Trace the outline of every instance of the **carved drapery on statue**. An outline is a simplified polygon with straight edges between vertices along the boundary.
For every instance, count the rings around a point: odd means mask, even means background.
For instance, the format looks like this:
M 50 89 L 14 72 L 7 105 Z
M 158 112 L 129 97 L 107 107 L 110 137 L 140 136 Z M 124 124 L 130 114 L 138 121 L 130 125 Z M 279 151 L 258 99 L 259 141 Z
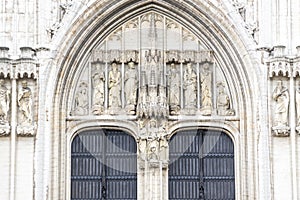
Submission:
M 0 79 L 0 135 L 3 136 L 8 135 L 10 132 L 10 128 L 9 121 L 8 117 L 10 109 L 11 96 L 10 91 L 6 85 L 7 84 L 5 80 L 4 79 Z
M 35 134 L 36 126 L 36 124 L 33 119 L 34 117 L 34 113 L 33 108 L 34 108 L 33 104 L 34 100 L 34 96 L 33 87 L 28 84 L 30 83 L 26 80 L 23 80 L 19 85 L 17 100 L 17 102 L 19 113 L 19 122 L 17 128 L 17 134 L 21 136 L 30 136 Z
M 274 48 L 274 52 L 277 56 L 271 59 L 269 65 L 269 70 L 270 82 L 272 87 L 271 91 L 270 96 L 272 100 L 272 107 L 271 111 L 272 117 L 272 127 L 271 129 L 274 136 L 285 137 L 290 135 L 289 111 L 290 107 L 290 94 L 288 77 L 292 74 L 291 71 L 290 64 L 285 58 L 281 58 L 281 53 L 279 54 L 277 53 L 283 51 L 282 46 Z

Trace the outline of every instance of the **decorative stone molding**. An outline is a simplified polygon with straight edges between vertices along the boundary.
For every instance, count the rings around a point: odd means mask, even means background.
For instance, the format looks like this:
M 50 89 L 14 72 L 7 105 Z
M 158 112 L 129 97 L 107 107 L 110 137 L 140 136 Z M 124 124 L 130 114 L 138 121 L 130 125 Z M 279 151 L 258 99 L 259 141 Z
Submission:
M 276 59 L 272 59 L 269 64 L 269 77 L 280 76 L 290 77 L 291 75 L 291 64 L 289 59 L 285 58 L 274 58 Z

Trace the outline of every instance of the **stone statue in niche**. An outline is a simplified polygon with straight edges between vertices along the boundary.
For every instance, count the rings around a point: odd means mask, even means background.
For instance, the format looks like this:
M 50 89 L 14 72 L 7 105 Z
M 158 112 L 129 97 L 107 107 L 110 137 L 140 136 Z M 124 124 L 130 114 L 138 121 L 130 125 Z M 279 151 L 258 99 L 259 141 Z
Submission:
M 169 98 L 170 110 L 170 114 L 173 115 L 179 114 L 180 106 L 180 76 L 176 67 L 175 63 L 171 63 L 170 65 L 169 74 L 169 78 L 168 76 L 169 82 Z
M 28 85 L 27 81 L 22 81 L 22 87 L 18 94 L 18 104 L 20 112 L 20 121 L 22 125 L 31 125 L 32 123 L 32 92 Z
M 163 121 L 159 128 L 159 135 L 160 135 L 159 139 L 159 143 L 160 159 L 164 165 L 164 167 L 167 167 L 168 161 L 168 154 L 169 156 L 168 148 L 169 144 L 168 146 L 167 131 L 167 121 Z
M 137 115 L 140 117 L 144 117 L 142 116 L 148 117 L 148 101 L 147 86 L 145 85 L 140 87 L 140 92 L 138 102 Z
M 135 109 L 137 101 L 137 83 L 138 85 L 137 72 L 135 67 L 135 63 L 132 61 L 131 60 L 128 64 L 128 68 L 126 72 L 125 73 L 125 93 L 126 109 L 129 115 L 130 114 L 135 114 Z
M 168 113 L 168 107 L 166 93 L 166 88 L 164 86 L 160 85 L 159 88 L 158 102 L 159 106 L 158 109 L 159 115 L 163 117 L 167 117 Z
M 225 86 L 223 82 L 218 82 L 220 83 L 217 83 L 218 92 L 217 101 L 217 114 L 223 116 L 230 116 L 235 114 L 235 112 L 232 108 L 231 110 L 231 103 L 229 95 L 225 92 Z
M 147 155 L 147 159 L 151 167 L 158 167 L 159 163 L 159 140 L 158 133 L 157 122 L 155 119 L 151 119 L 149 122 L 148 126 L 148 146 Z
M 283 81 L 279 80 L 273 92 L 272 96 L 275 104 L 274 111 L 274 125 L 272 129 L 277 136 L 288 136 L 289 134 L 288 119 L 289 99 L 289 93 L 288 88 L 283 85 Z
M 103 72 L 94 72 L 96 73 L 92 76 L 93 92 L 93 113 L 97 115 L 101 114 L 103 112 L 104 104 L 104 94 L 105 78 Z
M 33 103 L 32 105 L 33 100 L 33 96 L 31 88 L 28 86 L 28 82 L 24 80 L 21 84 L 22 86 L 18 93 L 18 98 L 17 100 L 20 113 L 19 121 L 19 125 L 17 127 L 17 134 L 20 136 L 31 136 L 35 134 L 35 130 L 36 126 L 33 122 Z
M 8 123 L 8 122 L 7 118 L 10 104 L 10 92 L 6 86 L 5 85 L 5 81 L 2 79 L 0 79 L 0 125 L 4 125 Z
M 148 95 L 148 100 L 149 104 L 148 102 L 149 108 L 148 106 L 149 115 L 150 117 L 155 116 L 153 117 L 157 116 L 158 112 L 158 102 L 157 89 L 156 85 L 151 85 L 149 86 L 148 87 L 148 91 L 149 97 Z
M 0 136 L 4 136 L 8 135 L 10 131 L 10 127 L 7 119 L 10 103 L 10 92 L 8 88 L 6 87 L 5 82 L 3 79 L 0 79 Z
M 112 68 L 109 73 L 109 109 L 110 109 L 112 114 L 115 113 L 116 110 L 121 107 L 121 73 L 118 68 L 118 66 L 116 62 L 113 62 L 112 64 Z
M 186 66 L 186 71 L 185 69 L 183 77 L 184 83 L 184 90 L 185 100 L 184 104 L 186 109 L 194 109 L 196 106 L 196 101 L 197 95 L 196 97 L 197 91 L 197 76 L 194 70 L 193 71 L 192 63 L 188 62 Z
M 79 86 L 78 90 L 75 97 L 74 114 L 77 115 L 84 115 L 88 114 L 88 87 L 87 83 L 83 82 L 81 82 Z
M 147 158 L 146 151 L 147 153 L 147 131 L 143 120 L 138 120 L 138 124 L 139 130 L 137 141 L 138 147 L 138 152 L 139 164 L 140 168 L 144 168 L 145 162 Z
M 212 109 L 212 93 L 211 89 L 212 79 L 212 74 L 210 70 L 209 63 L 204 63 L 203 65 L 203 69 L 201 75 L 201 114 L 204 115 L 211 115 Z

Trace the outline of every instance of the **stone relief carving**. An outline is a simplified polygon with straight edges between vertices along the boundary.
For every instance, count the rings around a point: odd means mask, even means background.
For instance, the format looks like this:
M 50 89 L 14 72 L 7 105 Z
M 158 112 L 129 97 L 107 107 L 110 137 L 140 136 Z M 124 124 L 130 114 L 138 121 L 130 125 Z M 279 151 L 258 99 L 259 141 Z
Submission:
M 212 73 L 210 70 L 210 68 L 209 63 L 204 63 L 203 66 L 201 74 L 201 114 L 204 115 L 211 115 L 212 111 Z
M 22 81 L 22 87 L 18 95 L 18 104 L 21 115 L 20 120 L 21 120 L 21 124 L 27 125 L 32 123 L 32 92 L 30 88 L 28 86 L 27 81 Z
M 138 140 L 137 140 L 139 152 L 138 157 L 139 157 L 140 167 L 144 168 L 146 164 L 149 167 L 159 167 L 160 161 L 164 168 L 168 163 L 168 150 L 167 127 L 167 121 L 160 121 L 160 125 L 157 119 L 151 118 L 153 119 L 148 119 L 138 122 L 140 129 Z
M 170 110 L 170 114 L 174 115 L 175 114 L 179 114 L 180 108 L 180 83 L 181 83 L 179 71 L 178 72 L 177 67 L 175 63 L 173 61 L 170 65 L 169 74 L 168 73 L 169 82 L 168 80 L 169 86 L 169 100 Z
M 151 12 L 141 17 L 130 20 L 126 25 L 119 28 L 109 36 L 91 52 L 91 56 L 89 61 L 79 80 L 91 80 L 86 82 L 88 86 L 87 97 L 88 106 L 86 111 L 72 112 L 78 115 L 82 115 L 92 113 L 96 115 L 117 114 L 121 114 L 134 115 L 138 118 L 164 118 L 176 115 L 190 115 L 198 113 L 203 116 L 207 115 L 211 115 L 216 106 L 214 101 L 217 97 L 217 91 L 213 90 L 216 85 L 213 78 L 221 75 L 218 65 L 215 65 L 215 57 L 213 51 L 206 49 L 200 48 L 200 43 L 192 33 L 171 20 L 154 12 Z M 163 29 L 169 37 L 164 46 L 160 38 L 162 32 Z M 192 47 L 191 49 L 186 48 L 182 49 L 179 45 L 173 43 L 177 41 Z M 222 115 L 233 115 L 227 107 L 225 111 L 218 111 Z M 140 42 L 133 40 L 133 35 L 141 35 Z M 95 71 L 95 63 L 100 63 L 101 67 Z M 79 96 L 75 93 L 73 101 Z M 74 91 L 79 91 L 79 83 L 78 88 Z M 141 49 L 138 45 L 142 45 Z
M 93 114 L 99 115 L 99 114 L 103 113 L 104 107 L 105 89 L 105 80 L 104 73 L 101 71 L 97 71 L 93 74 L 92 78 L 93 92 Z
M 111 66 L 112 68 L 109 73 L 109 108 L 111 112 L 111 114 L 115 114 L 121 106 L 121 73 L 118 68 L 118 66 L 116 62 L 113 62 Z
M 35 131 L 35 125 L 33 122 L 33 96 L 32 89 L 28 86 L 28 82 L 25 80 L 21 82 L 21 87 L 19 90 L 18 95 L 18 99 L 19 115 L 19 121 L 17 129 L 17 134 L 20 135 L 25 136 L 30 135 L 34 135 Z
M 183 76 L 184 84 L 184 93 L 185 97 L 184 104 L 186 111 L 187 109 L 189 113 L 195 110 L 196 106 L 197 90 L 197 76 L 192 66 L 192 63 L 190 62 L 186 64 L 186 68 L 184 72 L 184 78 Z
M 272 95 L 274 102 L 274 112 L 273 125 L 272 129 L 275 135 L 278 136 L 288 136 L 289 134 L 290 128 L 288 127 L 288 123 L 289 103 L 290 99 L 289 98 L 289 92 L 288 88 L 283 85 L 283 82 L 284 81 L 281 80 L 277 81 L 276 86 L 274 90 Z
M 225 91 L 225 86 L 224 82 L 219 82 L 217 85 L 218 90 L 217 103 L 217 111 L 218 115 L 223 116 L 230 116 L 235 114 L 235 112 L 232 108 L 231 110 L 231 101 L 229 96 Z
M 84 115 L 88 114 L 88 84 L 85 82 L 81 82 L 79 85 L 79 87 L 75 97 L 74 114 L 77 115 Z
M 137 92 L 138 82 L 137 71 L 135 65 L 136 64 L 132 61 L 131 60 L 128 64 L 128 68 L 126 72 L 125 73 L 125 93 L 126 109 L 128 114 L 135 114 L 135 112 L 137 101 Z
M 10 109 L 10 90 L 6 87 L 4 79 L 0 79 L 0 136 L 4 136 L 9 134 L 10 130 L 10 128 L 8 120 L 8 113 Z

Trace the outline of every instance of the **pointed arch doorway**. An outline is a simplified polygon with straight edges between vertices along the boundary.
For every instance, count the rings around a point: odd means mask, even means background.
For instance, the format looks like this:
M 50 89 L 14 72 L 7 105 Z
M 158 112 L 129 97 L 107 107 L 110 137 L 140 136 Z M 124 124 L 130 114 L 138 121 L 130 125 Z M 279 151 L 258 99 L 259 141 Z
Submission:
M 179 131 L 170 139 L 169 153 L 170 157 L 169 170 L 169 200 L 181 199 L 198 200 L 234 200 L 235 198 L 234 146 L 230 137 L 224 132 L 214 130 L 196 129 Z
M 136 143 L 134 138 L 125 132 L 120 130 L 104 129 L 94 130 L 84 131 L 80 133 L 73 139 L 71 147 L 71 200 L 93 200 L 106 199 L 115 200 L 119 199 L 126 200 L 133 200 L 137 199 L 137 182 Z

